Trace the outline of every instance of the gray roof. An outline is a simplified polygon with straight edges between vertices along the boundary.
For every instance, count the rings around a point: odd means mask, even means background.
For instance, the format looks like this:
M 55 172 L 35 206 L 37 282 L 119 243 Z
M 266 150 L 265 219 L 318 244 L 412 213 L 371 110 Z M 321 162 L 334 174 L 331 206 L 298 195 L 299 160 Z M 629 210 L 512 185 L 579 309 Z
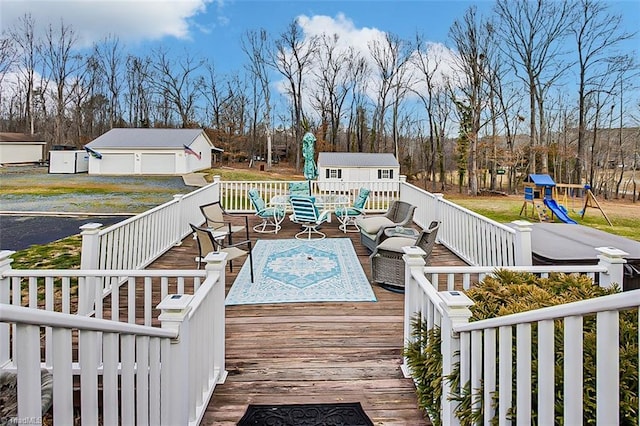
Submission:
M 117 128 L 109 131 L 90 142 L 87 146 L 94 149 L 107 148 L 164 149 L 183 149 L 183 145 L 189 146 L 198 136 L 204 133 L 202 129 L 179 129 Z
M 399 164 L 394 155 L 389 153 L 356 153 L 334 152 L 320 152 L 318 156 L 318 167 L 399 167 Z
M 34 135 L 23 133 L 4 132 L 0 132 L 0 142 L 16 143 L 47 144 L 42 137 L 38 135 Z

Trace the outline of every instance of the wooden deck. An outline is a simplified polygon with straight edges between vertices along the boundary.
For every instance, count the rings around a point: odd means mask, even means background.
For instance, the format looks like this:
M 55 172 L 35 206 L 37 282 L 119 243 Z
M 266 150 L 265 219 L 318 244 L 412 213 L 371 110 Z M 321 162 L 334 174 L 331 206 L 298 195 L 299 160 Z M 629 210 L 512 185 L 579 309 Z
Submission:
M 403 340 L 403 295 L 373 285 L 378 302 L 332 303 L 291 303 L 264 305 L 231 306 L 226 308 L 226 367 L 229 373 L 226 383 L 217 386 L 202 423 L 206 425 L 235 425 L 243 415 L 248 404 L 271 404 L 360 402 L 375 425 L 425 425 L 430 424 L 418 407 L 412 380 L 404 378 L 400 369 Z M 195 241 L 188 236 L 181 246 L 173 248 L 148 268 L 189 269 L 194 268 L 197 249 Z M 343 234 L 335 221 L 322 227 L 328 237 L 351 237 L 365 273 L 370 278 L 368 251 L 360 243 L 358 233 Z M 462 265 L 465 264 L 444 247 L 437 245 L 430 259 L 430 265 Z M 251 240 L 292 238 L 300 228 L 285 218 L 283 229 L 276 235 L 251 233 Z M 240 268 L 234 265 L 234 272 L 227 275 L 227 292 Z

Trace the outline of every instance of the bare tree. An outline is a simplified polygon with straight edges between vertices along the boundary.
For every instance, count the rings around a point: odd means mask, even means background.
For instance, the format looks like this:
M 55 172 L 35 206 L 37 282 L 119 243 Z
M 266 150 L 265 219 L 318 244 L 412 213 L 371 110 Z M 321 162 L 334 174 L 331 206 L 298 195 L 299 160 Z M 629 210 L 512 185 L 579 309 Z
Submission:
M 13 40 L 7 36 L 3 35 L 0 38 L 0 87 L 3 87 L 3 82 L 9 71 L 12 71 L 17 62 L 17 52 Z M 4 91 L 0 89 L 0 108 L 3 108 L 4 102 Z
M 437 105 L 436 100 L 438 93 L 444 90 L 443 82 L 439 82 L 441 59 L 435 49 L 435 45 L 426 41 L 423 36 L 416 34 L 415 51 L 411 58 L 412 63 L 415 67 L 418 75 L 416 79 L 414 88 L 412 90 L 420 99 L 425 109 L 428 127 L 427 129 L 428 143 L 423 149 L 426 155 L 426 165 L 427 175 L 425 175 L 425 180 L 429 176 L 434 186 L 435 191 L 436 180 L 435 176 L 436 172 L 437 139 L 436 110 Z
M 317 37 L 311 37 L 305 38 L 298 24 L 294 19 L 288 26 L 287 30 L 281 34 L 279 39 L 275 41 L 275 50 L 271 58 L 271 63 L 278 72 L 284 76 L 288 84 L 288 94 L 292 103 L 292 114 L 296 143 L 296 170 L 300 170 L 300 145 L 304 128 L 303 122 L 305 118 L 303 108 L 303 85 L 305 74 L 310 70 L 306 69 L 312 64 L 317 51 L 318 41 Z
M 462 99 L 456 99 L 460 116 L 461 128 L 469 132 L 463 140 L 469 145 L 468 173 L 469 185 L 469 194 L 478 195 L 477 160 L 477 149 L 479 132 L 484 123 L 480 123 L 483 110 L 483 93 L 484 89 L 486 60 L 490 46 L 487 27 L 487 23 L 476 16 L 476 7 L 469 7 L 461 21 L 455 21 L 450 30 L 450 35 L 457 49 L 456 63 L 460 73 L 459 89 L 462 95 Z
M 545 78 L 545 72 L 550 72 L 555 76 L 562 67 L 555 63 L 561 55 L 560 42 L 565 35 L 570 22 L 570 7 L 566 0 L 555 1 L 547 0 L 496 0 L 496 10 L 500 20 L 499 30 L 503 48 L 510 59 L 517 76 L 524 82 L 529 94 L 529 169 L 531 173 L 536 173 L 536 146 L 540 139 L 537 115 L 543 113 L 539 109 L 540 102 L 543 98 L 544 84 L 554 78 Z
M 594 90 L 602 90 L 602 82 L 607 76 L 611 70 L 605 64 L 610 61 L 613 52 L 613 48 L 621 42 L 632 37 L 632 34 L 627 33 L 622 30 L 622 19 L 620 15 L 612 15 L 607 12 L 608 8 L 606 4 L 592 0 L 579 0 L 573 5 L 576 10 L 575 16 L 572 20 L 571 31 L 575 39 L 578 58 L 578 74 L 579 78 L 578 95 L 579 120 L 578 127 L 577 158 L 574 168 L 574 178 L 575 182 L 581 182 L 586 162 L 585 138 L 587 106 L 586 99 Z
M 335 35 L 323 35 L 320 42 L 318 64 L 316 74 L 321 92 L 326 93 L 326 104 L 324 108 L 328 116 L 330 128 L 330 145 L 333 150 L 339 145 L 338 139 L 340 127 L 344 113 L 345 100 L 353 91 L 358 82 L 358 75 L 363 71 L 364 59 L 352 48 L 344 49 L 339 46 L 339 37 Z M 344 148 L 349 149 L 348 142 Z
M 272 147 L 271 102 L 270 81 L 268 61 L 268 53 L 271 48 L 266 30 L 262 29 L 258 31 L 248 31 L 244 36 L 242 40 L 242 48 L 249 58 L 249 63 L 248 67 L 251 74 L 259 85 L 261 95 L 264 102 L 264 124 L 266 132 L 267 144 L 267 169 L 271 169 L 272 165 Z M 254 101 L 254 139 L 256 139 L 256 126 L 259 103 L 257 95 Z
M 121 109 L 120 98 L 124 83 L 123 74 L 124 73 L 123 66 L 124 60 L 123 49 L 118 38 L 114 35 L 110 35 L 104 39 L 101 43 L 94 46 L 94 55 L 104 77 L 109 96 L 109 108 L 108 112 L 109 122 L 109 127 L 113 128 L 118 120 L 121 118 Z
M 349 70 L 347 78 L 351 81 L 352 92 L 350 97 L 349 116 L 346 139 L 347 139 L 347 151 L 364 152 L 366 139 L 369 133 L 369 129 L 366 122 L 367 116 L 367 109 L 366 104 L 368 97 L 366 96 L 367 90 L 368 78 L 370 71 L 366 60 L 361 56 L 352 66 Z
M 45 68 L 47 78 L 50 79 L 54 86 L 52 93 L 52 97 L 56 108 L 55 119 L 54 142 L 61 145 L 65 140 L 65 125 L 64 125 L 66 109 L 71 97 L 71 92 L 67 87 L 71 82 L 72 78 L 77 77 L 76 73 L 82 69 L 84 65 L 82 56 L 73 52 L 77 40 L 77 36 L 71 26 L 66 25 L 61 20 L 59 29 L 55 30 L 50 24 L 45 34 L 45 43 L 41 50 L 41 55 Z
M 40 42 L 36 39 L 34 31 L 35 25 L 35 21 L 30 14 L 25 14 L 23 17 L 19 18 L 17 26 L 11 29 L 9 33 L 18 50 L 19 62 L 19 68 L 25 87 L 24 115 L 26 119 L 25 124 L 25 131 L 31 134 L 35 133 L 34 106 L 34 99 L 35 70 L 39 60 L 38 52 Z
M 126 74 L 128 114 L 128 123 L 134 127 L 150 127 L 151 88 L 148 80 L 152 73 L 149 58 L 140 58 L 136 56 L 128 55 L 126 62 Z
M 397 118 L 398 106 L 402 96 L 406 93 L 408 85 L 406 81 L 405 66 L 410 57 L 406 43 L 397 36 L 387 32 L 382 40 L 376 39 L 369 43 L 369 50 L 375 65 L 376 76 L 378 81 L 376 106 L 374 116 L 375 146 L 371 147 L 371 151 L 387 151 L 385 132 L 385 120 L 388 108 L 393 102 L 393 130 L 394 154 L 397 154 Z
M 218 75 L 216 72 L 214 64 L 207 62 L 205 66 L 207 72 L 204 76 L 200 90 L 206 103 L 206 112 L 208 123 L 215 129 L 220 131 L 224 128 L 223 119 L 223 115 L 225 106 L 230 100 L 233 95 L 228 89 L 226 79 Z
M 158 49 L 153 52 L 154 60 L 151 65 L 156 74 L 156 78 L 150 80 L 157 94 L 162 100 L 163 106 L 177 113 L 181 122 L 181 128 L 192 127 L 195 122 L 197 100 L 202 79 L 197 73 L 204 64 L 204 60 L 198 60 L 187 54 L 182 57 L 172 58 L 168 51 L 162 49 Z

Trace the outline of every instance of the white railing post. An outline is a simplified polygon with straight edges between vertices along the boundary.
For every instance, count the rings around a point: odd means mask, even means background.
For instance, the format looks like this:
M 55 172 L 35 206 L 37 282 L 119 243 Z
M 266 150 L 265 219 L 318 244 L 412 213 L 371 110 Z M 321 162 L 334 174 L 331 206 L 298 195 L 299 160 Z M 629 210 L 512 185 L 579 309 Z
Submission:
M 511 223 L 516 232 L 515 237 L 515 266 L 532 266 L 532 246 L 531 239 L 532 225 L 530 222 L 523 220 L 516 220 Z
M 0 253 L 0 278 L 0 303 L 9 304 L 10 286 L 10 278 L 4 276 L 5 272 L 12 269 L 10 264 L 14 261 L 11 257 L 16 251 L 2 250 Z M 0 323 L 0 365 L 4 365 L 9 359 L 9 348 L 10 344 L 9 329 L 9 323 Z
M 103 225 L 99 223 L 88 223 L 80 227 L 82 239 L 80 268 L 84 270 L 95 270 L 99 269 L 99 246 L 100 242 L 99 235 L 99 230 Z M 87 277 L 83 285 L 79 285 L 78 290 L 78 314 L 85 315 L 89 313 L 93 310 L 96 294 L 96 289 L 97 281 L 96 277 Z
M 226 381 L 227 374 L 225 361 L 226 357 L 225 336 L 226 321 L 225 310 L 225 289 L 226 277 L 225 273 L 227 253 L 209 253 L 204 259 L 206 263 L 205 269 L 207 272 L 207 279 L 213 273 L 219 273 L 219 279 L 212 290 L 214 299 L 216 306 L 214 312 L 212 312 L 213 318 L 213 350 L 212 354 L 213 364 L 213 370 L 219 368 L 219 376 L 217 380 L 218 385 Z M 213 371 L 209 372 L 213 375 Z
M 187 222 L 183 224 L 183 218 L 188 216 L 183 213 L 184 203 L 182 203 L 183 197 L 184 199 L 184 194 L 174 194 L 173 197 L 174 200 L 177 204 L 178 217 L 173 222 L 179 228 L 177 233 L 175 231 L 175 240 L 173 244 L 175 246 L 180 246 L 182 241 L 183 229 L 186 229 L 188 226 Z
M 412 275 L 414 272 L 418 274 L 424 274 L 424 268 L 426 264 L 424 257 L 426 254 L 420 247 L 403 247 L 404 254 L 403 259 L 405 263 L 405 286 L 404 309 L 404 344 L 410 342 L 412 333 L 411 320 L 415 312 L 413 306 L 419 298 L 419 290 L 413 281 Z M 403 357 L 403 362 L 401 367 L 404 377 L 410 378 L 411 374 L 406 357 Z
M 455 365 L 460 359 L 460 338 L 459 333 L 454 332 L 454 326 L 467 323 L 472 313 L 468 308 L 475 303 L 461 291 L 444 291 L 439 293 L 442 300 L 443 316 L 441 322 L 441 343 L 442 365 L 442 377 L 441 418 L 443 425 L 458 425 L 459 421 L 454 413 L 457 403 L 448 399 L 451 394 L 451 384 L 446 378 L 452 373 Z M 467 361 L 466 365 L 470 365 Z
M 612 247 L 599 247 L 594 249 L 599 252 L 599 265 L 605 266 L 607 268 L 607 272 L 599 274 L 599 286 L 605 288 L 610 287 L 615 283 L 619 284 L 620 288 L 623 289 L 624 271 L 624 266 L 627 262 L 624 256 L 628 256 L 630 254 L 623 251 Z
M 193 295 L 169 294 L 156 306 L 161 312 L 158 318 L 163 328 L 178 331 L 178 337 L 170 342 L 168 353 L 161 353 L 161 424 L 166 425 L 183 425 L 188 424 L 190 410 L 189 403 L 192 399 L 189 394 L 190 386 L 188 382 L 189 373 L 189 326 L 188 315 L 190 308 L 189 304 Z
M 436 204 L 434 209 L 435 215 L 436 216 L 432 219 L 439 221 L 444 224 L 447 221 L 442 220 L 442 210 L 440 206 L 441 206 L 442 200 L 444 200 L 444 194 L 438 193 L 432 195 L 436 198 Z

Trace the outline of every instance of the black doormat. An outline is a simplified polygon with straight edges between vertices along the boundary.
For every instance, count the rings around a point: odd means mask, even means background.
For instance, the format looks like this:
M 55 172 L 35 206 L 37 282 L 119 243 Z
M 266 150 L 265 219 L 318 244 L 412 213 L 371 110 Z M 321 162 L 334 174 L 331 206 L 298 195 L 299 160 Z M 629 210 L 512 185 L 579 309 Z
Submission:
M 362 408 L 360 402 L 352 403 L 310 404 L 270 405 L 249 405 L 244 415 L 238 423 L 238 426 L 260 425 L 279 426 L 373 426 L 372 422 Z

